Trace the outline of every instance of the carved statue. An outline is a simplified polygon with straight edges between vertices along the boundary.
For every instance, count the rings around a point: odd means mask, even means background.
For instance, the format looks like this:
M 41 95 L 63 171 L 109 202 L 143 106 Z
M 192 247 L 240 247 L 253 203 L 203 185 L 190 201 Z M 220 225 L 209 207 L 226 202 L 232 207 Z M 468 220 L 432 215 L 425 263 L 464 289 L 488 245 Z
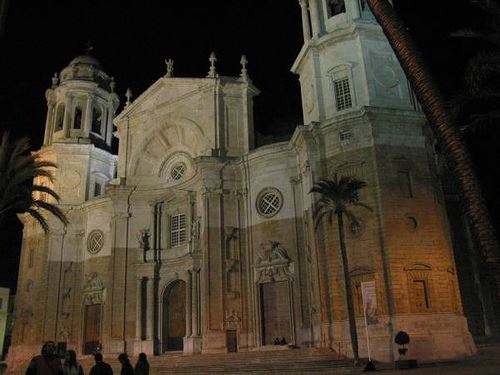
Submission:
M 137 237 L 139 248 L 144 249 L 142 250 L 146 251 L 150 249 L 149 239 L 151 235 L 149 229 L 143 229 L 138 232 Z
M 85 291 L 89 291 L 102 290 L 104 287 L 98 276 L 97 272 L 93 272 L 85 275 L 85 280 L 83 290 Z
M 199 216 L 194 218 L 191 224 L 191 240 L 198 240 L 200 237 L 200 232 L 201 226 L 200 224 L 201 220 L 201 216 L 200 218 Z

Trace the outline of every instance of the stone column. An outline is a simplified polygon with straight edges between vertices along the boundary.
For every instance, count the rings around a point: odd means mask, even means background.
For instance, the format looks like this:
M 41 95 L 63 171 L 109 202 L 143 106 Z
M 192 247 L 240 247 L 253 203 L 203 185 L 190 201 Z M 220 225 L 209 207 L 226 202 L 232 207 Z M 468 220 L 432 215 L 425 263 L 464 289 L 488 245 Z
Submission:
M 308 0 L 299 0 L 299 3 L 301 7 L 302 21 L 302 22 L 304 41 L 305 42 L 309 41 L 311 38 L 311 32 L 309 19 Z
M 71 122 L 72 108 L 73 97 L 71 95 L 67 95 L 65 99 L 65 108 L 63 126 L 63 133 L 65 138 L 70 136 L 70 128 L 72 124 L 69 122 Z
M 147 277 L 147 305 L 146 336 L 147 340 L 153 340 L 154 336 L 153 328 L 154 312 L 155 307 L 154 304 L 154 277 Z
M 345 0 L 346 10 L 351 15 L 351 19 L 356 19 L 360 18 L 361 14 L 359 0 Z
M 188 337 L 192 336 L 192 294 L 193 278 L 192 271 L 188 269 L 187 274 L 186 297 L 186 337 Z
M 110 100 L 108 103 L 107 110 L 107 121 L 105 133 L 106 141 L 106 145 L 107 143 L 110 147 L 111 146 L 113 130 L 113 104 Z
M 55 105 L 52 103 L 47 103 L 47 114 L 45 127 L 44 144 L 45 145 L 50 145 L 53 131 L 54 123 L 54 113 Z
M 136 297 L 137 295 L 136 304 L 136 339 L 141 341 L 142 337 L 142 319 L 143 321 L 142 312 L 142 277 L 137 277 L 137 282 Z
M 85 111 L 85 115 L 83 123 L 84 123 L 83 130 L 84 135 L 88 137 L 90 132 L 91 128 L 93 105 L 93 98 L 91 94 L 87 94 L 87 99 Z
M 194 336 L 201 336 L 200 323 L 200 303 L 199 305 L 200 297 L 200 269 L 194 269 L 192 275 L 193 279 L 192 298 L 193 305 L 192 309 L 192 331 Z
M 314 37 L 318 37 L 322 34 L 321 15 L 319 6 L 320 7 L 321 6 L 318 0 L 309 0 L 309 7 L 311 16 L 312 32 L 312 36 Z

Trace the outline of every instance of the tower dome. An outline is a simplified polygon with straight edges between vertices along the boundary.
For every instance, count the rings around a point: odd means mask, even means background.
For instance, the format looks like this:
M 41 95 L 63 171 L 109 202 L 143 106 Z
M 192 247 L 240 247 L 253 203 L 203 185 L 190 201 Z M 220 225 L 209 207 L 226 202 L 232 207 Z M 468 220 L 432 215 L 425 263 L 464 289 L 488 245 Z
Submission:
M 99 61 L 88 53 L 73 58 L 58 76 L 57 72 L 52 79 L 52 87 L 46 91 L 48 109 L 44 145 L 48 146 L 55 142 L 72 143 L 92 143 L 98 147 L 105 149 L 110 149 L 112 140 L 113 122 L 114 115 L 119 104 L 119 99 L 115 92 L 115 81 L 103 69 Z
M 60 72 L 60 83 L 64 85 L 64 82 L 76 80 L 85 81 L 92 81 L 98 84 L 98 86 L 108 91 L 110 90 L 110 85 L 111 79 L 103 69 L 99 61 L 94 57 L 89 54 L 85 54 L 76 57 L 70 61 L 69 65 Z

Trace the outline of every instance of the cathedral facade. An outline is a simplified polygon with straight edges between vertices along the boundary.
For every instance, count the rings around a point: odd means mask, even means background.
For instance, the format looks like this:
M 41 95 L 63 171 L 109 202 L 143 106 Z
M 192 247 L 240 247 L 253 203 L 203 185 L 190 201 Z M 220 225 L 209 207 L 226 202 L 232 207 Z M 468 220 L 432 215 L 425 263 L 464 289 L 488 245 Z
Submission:
M 46 93 L 48 111 L 42 157 L 58 164 L 53 188 L 61 195 L 60 205 L 70 221 L 66 227 L 54 220 L 47 235 L 30 218 L 24 216 L 24 232 L 11 360 L 37 354 L 44 339 L 62 342 L 80 354 L 129 352 L 159 355 L 171 351 L 197 354 L 270 349 L 278 337 L 295 346 L 331 349 L 352 356 L 337 228 L 326 221 L 315 228 L 312 212 L 318 197 L 309 193 L 314 183 L 335 173 L 357 177 L 368 184 L 361 192 L 361 200 L 373 209 L 355 211 L 360 221 L 346 223 L 346 237 L 361 356 L 367 356 L 361 285 L 374 281 L 376 309 L 367 329 L 374 359 L 388 361 L 398 355 L 393 336 L 402 329 L 411 335 L 410 353 L 418 359 L 455 358 L 476 351 L 463 314 L 448 223 L 431 140 L 423 115 L 391 47 L 363 1 L 300 0 L 305 43 L 291 69 L 300 79 L 303 108 L 303 125 L 297 127 L 289 141 L 255 147 L 252 100 L 260 92 L 252 83 L 243 57 L 240 77 L 218 75 L 214 54 L 206 78 L 175 78 L 172 61 L 167 63 L 167 73 L 132 102 L 129 94 L 124 109 L 115 116 L 119 103 L 113 82 L 95 58 L 85 54 L 76 58 L 55 78 Z M 118 156 L 110 152 L 113 135 L 119 139 Z

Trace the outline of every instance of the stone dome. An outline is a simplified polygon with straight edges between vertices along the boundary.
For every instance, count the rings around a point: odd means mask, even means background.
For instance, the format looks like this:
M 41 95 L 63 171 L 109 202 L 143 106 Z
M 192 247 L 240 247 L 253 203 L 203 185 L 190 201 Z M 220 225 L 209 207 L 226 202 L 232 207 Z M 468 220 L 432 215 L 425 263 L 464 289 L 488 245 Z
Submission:
M 100 63 L 96 58 L 92 56 L 87 54 L 88 55 L 81 55 L 74 58 L 69 64 L 70 66 L 75 65 L 92 65 L 97 68 L 102 68 Z
M 84 54 L 76 57 L 70 61 L 69 65 L 62 70 L 60 74 L 60 83 L 62 84 L 69 81 L 91 81 L 97 83 L 100 87 L 109 91 L 111 79 L 104 71 L 99 61 L 94 57 L 88 54 Z

